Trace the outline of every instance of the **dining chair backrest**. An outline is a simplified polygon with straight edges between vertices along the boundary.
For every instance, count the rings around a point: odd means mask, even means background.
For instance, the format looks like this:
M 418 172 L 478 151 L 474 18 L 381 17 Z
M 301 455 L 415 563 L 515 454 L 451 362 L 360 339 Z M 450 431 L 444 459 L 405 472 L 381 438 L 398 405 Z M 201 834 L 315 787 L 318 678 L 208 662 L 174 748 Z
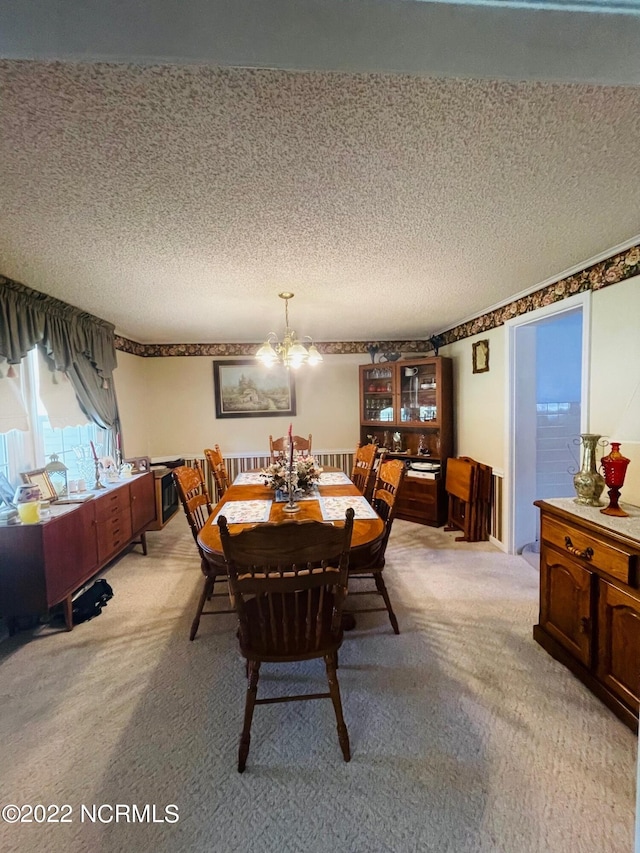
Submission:
M 362 608 L 353 612 L 373 612 L 386 609 L 395 634 L 399 634 L 399 626 L 384 579 L 385 555 L 396 511 L 399 492 L 407 470 L 403 460 L 394 459 L 387 461 L 382 460 L 378 467 L 371 502 L 372 506 L 385 523 L 383 536 L 365 549 L 359 549 L 353 553 L 349 569 L 351 580 L 374 579 L 375 589 L 357 589 L 354 583 L 350 591 L 351 598 L 359 595 L 368 596 L 374 594 L 380 595 L 384 601 L 384 608 L 378 606 Z
M 174 482 L 196 544 L 198 534 L 211 514 L 212 506 L 199 463 L 195 461 L 193 466 L 179 466 L 172 470 Z
M 367 498 L 370 491 L 377 451 L 379 450 L 378 446 L 372 443 L 362 446 L 358 443 L 356 447 L 351 475 L 351 479 L 361 493 Z
M 378 467 L 372 497 L 372 506 L 385 523 L 385 530 L 377 554 L 378 561 L 383 560 L 396 511 L 398 494 L 407 471 L 405 463 L 397 458 L 387 461 L 382 461 Z
M 275 439 L 270 434 L 269 438 L 270 448 L 270 454 L 272 461 L 276 459 L 287 451 L 288 441 L 287 436 Z M 310 456 L 312 449 L 312 434 L 309 434 L 307 438 L 297 435 L 292 436 L 295 451 L 308 453 Z
M 204 449 L 204 454 L 213 475 L 216 486 L 216 495 L 218 501 L 223 496 L 230 484 L 228 474 L 222 453 L 219 445 L 215 444 L 214 448 L 208 448 Z
M 291 660 L 322 656 L 324 647 L 329 647 L 340 638 L 342 609 L 347 590 L 349 552 L 353 526 L 354 511 L 348 508 L 344 526 L 340 527 L 313 520 L 257 525 L 234 534 L 230 534 L 225 516 L 218 518 L 222 545 L 227 565 L 230 591 L 238 613 L 241 650 L 257 660 Z

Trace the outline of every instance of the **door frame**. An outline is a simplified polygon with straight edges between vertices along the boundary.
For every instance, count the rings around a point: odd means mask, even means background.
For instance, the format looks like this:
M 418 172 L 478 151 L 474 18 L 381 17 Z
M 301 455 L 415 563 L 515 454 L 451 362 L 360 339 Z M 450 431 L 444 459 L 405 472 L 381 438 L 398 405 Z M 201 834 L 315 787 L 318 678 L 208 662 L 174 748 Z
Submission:
M 504 484 L 506 516 L 504 520 L 506 533 L 505 542 L 507 553 L 514 554 L 516 505 L 516 446 L 515 435 L 517 367 L 516 362 L 516 338 L 518 329 L 524 326 L 536 324 L 540 321 L 572 311 L 578 308 L 582 308 L 582 365 L 581 388 L 581 432 L 587 432 L 589 419 L 590 364 L 591 306 L 592 292 L 589 290 L 514 318 L 505 322 L 507 337 L 507 373 L 505 410 L 507 415 L 505 419 L 505 466 L 506 476 Z

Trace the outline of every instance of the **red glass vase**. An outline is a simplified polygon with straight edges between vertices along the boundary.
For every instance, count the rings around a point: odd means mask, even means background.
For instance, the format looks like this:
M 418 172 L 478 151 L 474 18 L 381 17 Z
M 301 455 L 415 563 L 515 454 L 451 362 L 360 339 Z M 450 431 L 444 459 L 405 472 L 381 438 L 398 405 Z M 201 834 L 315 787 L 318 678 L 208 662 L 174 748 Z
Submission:
M 601 463 L 604 473 L 605 483 L 609 491 L 608 491 L 610 502 L 608 506 L 600 511 L 604 514 L 622 517 L 629 516 L 626 512 L 620 508 L 618 502 L 621 488 L 624 483 L 627 467 L 630 460 L 622 455 L 619 451 L 620 442 L 611 442 L 611 451 L 608 455 L 601 458 Z

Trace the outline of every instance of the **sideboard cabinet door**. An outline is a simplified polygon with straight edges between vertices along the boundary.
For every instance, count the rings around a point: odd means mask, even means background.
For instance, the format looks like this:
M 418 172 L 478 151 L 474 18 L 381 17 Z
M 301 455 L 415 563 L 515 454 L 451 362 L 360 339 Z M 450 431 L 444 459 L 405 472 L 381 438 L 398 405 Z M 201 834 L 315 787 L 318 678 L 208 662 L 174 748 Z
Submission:
M 156 509 L 154 480 L 153 473 L 151 472 L 141 477 L 135 479 L 130 483 L 131 507 L 131 518 L 132 534 L 135 535 L 144 529 L 156 519 Z
M 42 526 L 43 544 L 43 552 L 46 581 L 47 607 L 51 607 L 79 588 L 88 576 L 97 571 L 98 561 L 98 550 L 96 541 L 95 512 L 94 502 L 90 501 L 52 523 Z
M 597 674 L 607 687 L 638 713 L 640 693 L 640 598 L 601 579 L 599 585 L 598 658 Z
M 592 573 L 581 565 L 550 548 L 546 548 L 541 556 L 540 575 L 540 625 L 583 664 L 589 665 L 591 657 L 592 615 Z

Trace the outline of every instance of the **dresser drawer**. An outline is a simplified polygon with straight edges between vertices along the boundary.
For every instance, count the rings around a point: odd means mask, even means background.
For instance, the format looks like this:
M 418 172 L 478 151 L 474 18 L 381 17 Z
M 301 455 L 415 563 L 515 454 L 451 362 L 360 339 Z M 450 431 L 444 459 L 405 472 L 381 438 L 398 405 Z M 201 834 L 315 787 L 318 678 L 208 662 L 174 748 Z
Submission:
M 127 543 L 131 537 L 132 533 L 131 520 L 128 513 L 121 513 L 109 519 L 98 522 L 97 527 L 98 555 L 101 562 L 105 560 L 112 554 L 122 549 Z
M 128 511 L 130 504 L 130 493 L 128 488 L 119 488 L 111 492 L 97 497 L 95 504 L 96 519 L 98 522 L 105 521 L 118 515 L 124 511 Z
M 635 566 L 636 556 L 622 549 L 603 541 L 595 535 L 547 516 L 543 516 L 541 527 L 541 536 L 543 540 L 579 560 L 582 564 L 597 568 L 601 571 L 628 584 L 632 582 Z

